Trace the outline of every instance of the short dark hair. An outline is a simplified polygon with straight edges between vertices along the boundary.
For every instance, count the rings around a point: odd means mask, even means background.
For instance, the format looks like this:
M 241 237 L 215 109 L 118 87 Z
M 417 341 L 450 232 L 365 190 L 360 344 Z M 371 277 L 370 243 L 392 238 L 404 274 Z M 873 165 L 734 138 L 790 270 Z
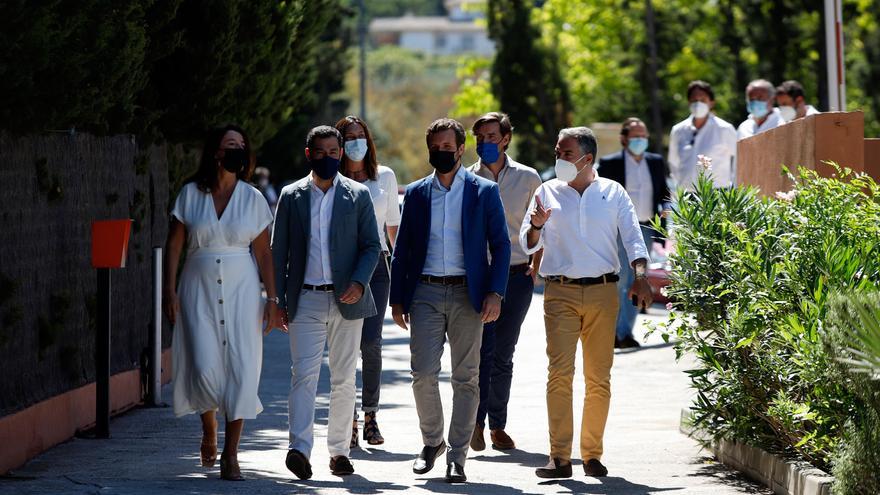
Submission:
M 689 99 L 693 91 L 697 90 L 701 90 L 709 95 L 711 101 L 715 101 L 715 95 L 712 89 L 710 84 L 704 81 L 700 80 L 696 80 L 689 83 L 687 89 L 686 93 L 686 97 Z
M 798 96 L 806 98 L 803 87 L 798 81 L 794 80 L 789 80 L 780 84 L 776 89 L 777 94 L 785 94 L 795 100 Z
M 638 124 L 647 127 L 645 123 L 641 119 L 637 117 L 628 117 L 622 124 L 620 134 L 625 137 L 627 137 L 629 133 L 630 127 L 634 124 Z
M 321 125 L 311 129 L 307 135 L 306 142 L 306 147 L 311 149 L 315 141 L 315 140 L 333 137 L 337 139 L 339 147 L 343 148 L 343 136 L 336 128 L 326 125 Z
M 460 147 L 465 143 L 466 137 L 465 130 L 461 123 L 456 120 L 448 118 L 441 118 L 432 122 L 426 130 L 426 142 L 429 146 L 430 144 L 429 138 L 434 134 L 448 130 L 453 130 L 455 134 L 456 145 Z
M 502 137 L 512 134 L 513 127 L 507 114 L 500 112 L 489 112 L 477 119 L 472 126 L 471 132 L 475 134 L 478 128 L 485 124 L 494 122 L 498 123 Z M 507 150 L 507 146 L 505 146 L 505 151 Z
M 243 138 L 244 148 L 249 154 L 248 164 L 235 175 L 238 179 L 246 182 L 250 180 L 255 166 L 255 159 L 248 135 L 239 125 L 229 124 L 224 126 L 211 129 L 207 133 L 205 139 L 199 167 L 195 174 L 187 179 L 185 183 L 195 182 L 199 190 L 206 192 L 210 192 L 212 188 L 216 187 L 218 178 L 216 153 L 220 148 L 224 136 L 231 131 L 239 133 Z

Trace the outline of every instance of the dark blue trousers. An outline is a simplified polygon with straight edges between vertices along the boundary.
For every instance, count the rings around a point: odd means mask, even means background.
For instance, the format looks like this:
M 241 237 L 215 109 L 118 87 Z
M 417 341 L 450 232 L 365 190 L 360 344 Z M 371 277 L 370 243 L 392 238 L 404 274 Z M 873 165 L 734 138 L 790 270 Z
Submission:
M 528 311 L 532 298 L 534 283 L 532 277 L 521 272 L 510 274 L 505 297 L 498 320 L 485 325 L 482 340 L 479 380 L 480 394 L 480 401 L 477 413 L 477 424 L 484 428 L 487 415 L 490 429 L 505 429 L 507 417 L 507 407 L 510 395 L 513 366 L 513 357 L 521 326 Z

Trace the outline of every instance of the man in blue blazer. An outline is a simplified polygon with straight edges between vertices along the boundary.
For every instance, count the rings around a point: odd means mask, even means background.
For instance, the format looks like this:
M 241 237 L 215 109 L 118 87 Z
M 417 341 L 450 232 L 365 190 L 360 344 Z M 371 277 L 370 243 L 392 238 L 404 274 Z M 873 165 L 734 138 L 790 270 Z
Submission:
M 331 472 L 336 475 L 352 474 L 354 470 L 349 460 L 352 414 L 355 404 L 355 375 L 363 319 L 378 313 L 370 290 L 366 290 L 378 260 L 380 245 L 371 195 L 366 187 L 339 174 L 339 164 L 343 151 L 343 137 L 334 127 L 320 126 L 309 131 L 305 151 L 311 170 L 310 175 L 282 189 L 277 207 L 272 240 L 272 248 L 280 306 L 291 319 L 289 328 L 292 378 L 288 401 L 289 415 L 289 448 L 285 465 L 301 480 L 312 477 L 310 457 L 312 447 L 316 393 L 325 343 L 329 346 L 330 398 L 327 438 Z
M 446 339 L 450 343 L 452 367 L 453 407 L 448 442 L 446 482 L 466 482 L 464 465 L 479 403 L 479 370 L 483 325 L 498 318 L 507 284 L 511 249 L 504 212 L 497 184 L 470 173 L 461 164 L 466 132 L 460 123 L 451 119 L 438 119 L 430 125 L 426 133 L 430 164 L 436 169 L 433 174 L 408 186 L 392 262 L 390 301 L 395 322 L 405 330 L 411 321 L 412 328 L 410 344 L 413 388 L 424 446 L 412 466 L 415 474 L 424 474 L 432 469 L 435 459 L 447 450 L 444 438 L 444 420 L 438 384 L 443 349 Z
M 670 193 L 666 180 L 668 175 L 667 165 L 661 155 L 647 152 L 649 134 L 645 123 L 638 118 L 632 117 L 625 120 L 622 126 L 620 135 L 622 150 L 599 159 L 598 172 L 600 176 L 620 183 L 630 196 L 640 223 L 643 237 L 649 253 L 652 245 L 655 232 L 651 225 L 655 215 L 659 213 L 664 217 L 669 209 Z M 625 250 L 619 241 L 618 251 L 621 262 L 618 285 L 620 307 L 616 327 L 615 348 L 636 348 L 641 346 L 633 337 L 632 333 L 638 310 L 628 299 L 627 295 L 636 275 L 627 260 Z

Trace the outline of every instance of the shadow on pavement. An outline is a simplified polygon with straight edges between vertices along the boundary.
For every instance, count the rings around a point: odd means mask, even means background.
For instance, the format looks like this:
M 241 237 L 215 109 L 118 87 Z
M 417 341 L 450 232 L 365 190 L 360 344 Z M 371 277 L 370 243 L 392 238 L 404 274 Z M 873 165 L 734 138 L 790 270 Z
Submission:
M 768 489 L 750 480 L 743 474 L 737 471 L 732 470 L 712 457 L 705 456 L 696 459 L 691 463 L 695 465 L 700 464 L 700 466 L 696 472 L 687 475 L 691 477 L 701 477 L 712 478 L 725 484 L 741 490 L 745 493 L 761 494 L 770 493 Z
M 504 455 L 496 455 L 492 456 L 486 455 L 480 455 L 471 457 L 470 459 L 480 461 L 493 463 L 516 464 L 528 467 L 533 467 L 537 468 L 546 464 L 549 456 L 545 453 L 535 453 L 517 449 L 511 449 L 509 450 L 496 450 Z
M 404 491 L 410 488 L 406 486 L 388 482 L 370 480 L 358 474 L 355 474 L 343 477 L 339 477 L 339 481 L 307 480 L 291 480 L 281 484 L 296 489 L 291 493 L 320 493 L 328 489 L 332 489 L 343 490 L 348 493 L 369 495 L 383 493 L 391 491 Z
M 593 478 L 597 483 L 587 483 L 572 479 L 553 480 L 541 482 L 538 485 L 545 486 L 550 486 L 555 485 L 570 490 L 566 492 L 562 491 L 556 493 L 590 494 L 647 495 L 662 492 L 684 490 L 684 487 L 661 488 L 632 483 L 623 478 L 619 477 L 610 476 L 601 478 Z
M 522 494 L 526 493 L 519 489 L 504 485 L 488 483 L 471 482 L 460 484 L 447 483 L 444 477 L 423 478 L 418 478 L 417 481 L 426 481 L 421 485 L 413 485 L 416 487 L 429 491 L 437 493 L 460 494 Z
M 388 462 L 398 462 L 414 460 L 417 454 L 415 453 L 399 453 L 387 451 L 380 448 L 373 447 L 367 448 L 361 446 L 350 450 L 350 458 L 353 460 L 358 460 Z

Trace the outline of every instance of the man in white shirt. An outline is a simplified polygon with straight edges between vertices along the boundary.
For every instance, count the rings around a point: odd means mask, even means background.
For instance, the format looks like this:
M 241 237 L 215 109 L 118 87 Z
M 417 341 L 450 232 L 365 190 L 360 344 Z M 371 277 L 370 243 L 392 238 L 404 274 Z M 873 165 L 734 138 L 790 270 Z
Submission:
M 778 106 L 780 116 L 784 122 L 788 122 L 808 116 L 820 113 L 817 109 L 805 102 L 805 95 L 803 87 L 798 81 L 793 80 L 789 80 L 784 82 L 776 88 L 776 103 Z
M 775 88 L 773 84 L 763 78 L 750 82 L 746 89 L 746 102 L 749 115 L 747 119 L 741 123 L 737 130 L 738 140 L 744 139 L 761 133 L 779 126 L 782 122 L 779 112 L 774 106 L 775 98 Z
M 646 277 L 648 255 L 634 206 L 622 185 L 609 179 L 598 177 L 592 167 L 597 148 L 595 135 L 586 126 L 560 130 L 556 151 L 556 178 L 543 184 L 537 189 L 530 211 L 522 221 L 519 242 L 528 255 L 544 249 L 539 273 L 546 279 L 544 307 L 549 364 L 546 396 L 550 439 L 550 463 L 535 471 L 540 478 L 564 478 L 572 476 L 571 457 L 573 431 L 572 386 L 578 341 L 582 344 L 586 387 L 581 426 L 580 449 L 585 475 L 596 477 L 607 476 L 607 470 L 600 461 L 603 451 L 603 439 L 610 401 L 610 372 L 613 360 L 615 327 L 618 312 L 617 273 L 620 269 L 617 248 L 619 234 L 636 276 L 629 293 L 640 307 L 646 307 L 652 303 L 652 293 Z
M 696 80 L 688 84 L 687 95 L 691 116 L 673 126 L 670 135 L 669 144 L 668 163 L 671 175 L 677 186 L 691 192 L 701 170 L 696 161 L 699 155 L 704 155 L 712 159 L 711 177 L 716 188 L 731 187 L 735 182 L 735 165 L 737 132 L 731 124 L 716 116 L 712 111 L 715 105 L 715 97 L 711 86 L 704 81 Z
M 488 416 L 492 447 L 499 450 L 515 449 L 515 443 L 505 431 L 513 367 L 513 356 L 522 325 L 532 300 L 538 255 L 531 257 L 524 252 L 518 241 L 520 226 L 536 190 L 541 184 L 540 177 L 534 168 L 518 163 L 505 153 L 512 137 L 512 126 L 508 116 L 499 112 L 490 112 L 477 120 L 471 128 L 477 142 L 477 150 L 480 160 L 468 169 L 474 174 L 498 184 L 505 212 L 508 233 L 511 241 L 511 256 L 507 289 L 498 320 L 484 325 L 481 349 L 480 372 L 480 402 L 477 414 L 477 421 L 470 444 L 473 451 L 485 450 L 484 428 Z
M 334 127 L 320 126 L 309 131 L 305 153 L 311 168 L 310 175 L 284 188 L 278 202 L 272 240 L 272 248 L 280 305 L 286 317 L 290 316 L 291 385 L 288 399 L 289 443 L 286 465 L 300 480 L 312 477 L 310 456 L 313 445 L 316 392 L 325 344 L 329 347 L 330 399 L 327 438 L 331 472 L 335 475 L 353 474 L 354 469 L 349 459 L 351 425 L 356 396 L 355 375 L 363 318 L 373 316 L 377 312 L 371 291 L 366 290 L 378 260 L 380 245 L 371 195 L 366 187 L 338 173 L 343 143 L 342 135 Z

